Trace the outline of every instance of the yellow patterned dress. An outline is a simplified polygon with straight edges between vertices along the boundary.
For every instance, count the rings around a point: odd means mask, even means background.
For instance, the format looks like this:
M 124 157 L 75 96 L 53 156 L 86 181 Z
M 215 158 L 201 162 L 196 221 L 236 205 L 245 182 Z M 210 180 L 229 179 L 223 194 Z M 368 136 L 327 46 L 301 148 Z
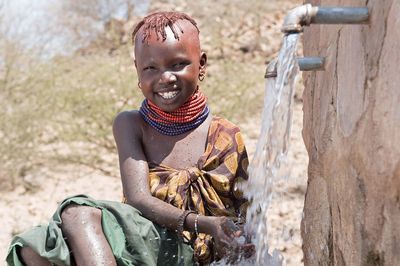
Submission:
M 206 148 L 204 153 L 199 159 L 196 167 L 181 169 L 174 169 L 164 165 L 149 164 L 150 170 L 150 188 L 152 195 L 183 210 L 193 210 L 200 214 L 208 216 L 227 216 L 238 222 L 245 222 L 247 203 L 237 185 L 248 178 L 247 171 L 248 163 L 248 159 L 240 129 L 229 121 L 215 116 L 212 121 L 209 129 Z M 200 233 L 197 237 L 194 233 L 184 232 L 185 237 L 188 241 L 193 243 L 194 255 L 195 259 L 199 262 L 207 263 L 211 260 L 215 259 L 212 244 L 212 236 Z

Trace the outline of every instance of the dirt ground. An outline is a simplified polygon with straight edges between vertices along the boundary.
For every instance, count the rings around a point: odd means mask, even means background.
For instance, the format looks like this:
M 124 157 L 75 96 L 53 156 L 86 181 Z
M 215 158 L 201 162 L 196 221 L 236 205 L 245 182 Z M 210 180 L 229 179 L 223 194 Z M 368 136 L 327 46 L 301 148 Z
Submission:
M 116 178 L 105 176 L 82 167 L 77 167 L 73 169 L 66 167 L 65 171 L 58 169 L 54 173 L 53 178 L 44 178 L 40 181 L 44 184 L 40 189 L 33 192 L 23 187 L 18 187 L 12 191 L 2 193 L 0 203 L 0 218 L 1 222 L 0 239 L 0 255 L 2 259 L 0 265 L 5 264 L 4 259 L 12 235 L 25 230 L 40 223 L 45 223 L 52 214 L 62 199 L 75 194 L 88 194 L 95 198 L 119 201 L 122 193 L 120 181 Z M 302 258 L 300 228 L 306 183 L 308 157 L 306 153 L 301 135 L 302 123 L 302 104 L 298 101 L 295 106 L 291 139 L 291 146 L 288 157 L 291 170 L 291 177 L 276 184 L 276 193 L 270 211 L 270 240 L 271 250 L 275 248 L 281 251 L 284 258 L 284 265 L 302 265 Z M 250 158 L 254 152 L 261 121 L 260 116 L 256 116 L 245 124 L 240 125 L 244 134 Z M 73 182 L 67 182 L 72 177 Z

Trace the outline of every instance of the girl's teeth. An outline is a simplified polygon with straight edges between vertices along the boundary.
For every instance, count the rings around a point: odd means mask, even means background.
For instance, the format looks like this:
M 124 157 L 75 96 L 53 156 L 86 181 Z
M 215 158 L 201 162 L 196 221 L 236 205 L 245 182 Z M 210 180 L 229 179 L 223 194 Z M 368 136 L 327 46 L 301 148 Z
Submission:
M 174 97 L 178 94 L 178 91 L 171 91 L 169 92 L 161 92 L 157 93 L 163 98 L 166 99 L 170 99 Z

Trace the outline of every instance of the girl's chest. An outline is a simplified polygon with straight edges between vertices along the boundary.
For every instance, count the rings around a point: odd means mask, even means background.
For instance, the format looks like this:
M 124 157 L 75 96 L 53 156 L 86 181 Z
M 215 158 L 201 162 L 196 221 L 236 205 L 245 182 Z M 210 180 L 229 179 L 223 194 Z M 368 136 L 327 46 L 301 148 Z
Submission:
M 143 148 L 148 162 L 151 162 L 157 164 L 162 164 L 176 169 L 180 169 L 195 166 L 202 155 L 204 154 L 207 140 L 209 124 L 208 118 L 204 123 L 188 134 L 184 134 L 176 136 L 165 136 L 151 130 L 144 135 L 143 140 Z

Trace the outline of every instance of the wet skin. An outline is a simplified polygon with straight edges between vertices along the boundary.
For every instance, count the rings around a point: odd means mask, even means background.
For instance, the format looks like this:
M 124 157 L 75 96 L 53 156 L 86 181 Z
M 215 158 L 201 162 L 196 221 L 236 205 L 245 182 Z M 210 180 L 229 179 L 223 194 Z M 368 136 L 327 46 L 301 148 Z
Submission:
M 211 115 L 197 128 L 187 133 L 176 136 L 166 136 L 161 134 L 144 122 L 138 111 L 126 111 L 121 113 L 114 119 L 113 132 L 117 146 L 124 194 L 127 199 L 127 203 L 138 209 L 146 218 L 172 230 L 176 230 L 178 218 L 183 211 L 152 196 L 150 192 L 148 180 L 149 169 L 148 162 L 167 165 L 174 168 L 179 169 L 195 166 L 197 161 L 204 152 L 211 119 Z M 147 42 L 142 42 L 143 34 L 141 30 L 137 33 L 135 41 L 135 64 L 143 95 L 163 110 L 169 112 L 177 109 L 194 93 L 198 85 L 198 78 L 200 73 L 205 71 L 207 59 L 206 54 L 201 51 L 197 29 L 189 22 L 185 20 L 178 20 L 179 25 L 183 32 L 178 32 L 179 40 L 175 39 L 170 28 L 166 27 L 167 39 L 163 42 L 153 34 Z M 78 265 L 115 265 L 115 261 L 112 256 L 90 256 L 90 254 L 112 254 L 109 246 L 103 235 L 100 219 L 101 213 L 98 209 L 90 208 L 83 208 L 72 206 L 63 215 L 63 226 L 68 234 L 68 240 Z M 239 252 L 243 252 L 246 258 L 254 253 L 254 246 L 250 244 L 241 245 L 234 239 L 242 234 L 243 230 L 235 226 L 232 221 L 224 217 L 200 216 L 198 220 L 198 231 L 213 235 L 217 252 L 221 257 L 226 256 L 234 260 Z M 196 215 L 189 214 L 185 222 L 185 228 L 193 232 Z M 99 235 L 97 239 L 93 237 L 85 238 L 89 229 L 96 231 L 91 236 Z M 93 241 L 98 241 L 99 245 L 93 245 Z M 29 257 L 24 260 L 29 262 Z M 98 246 L 98 250 L 92 249 Z
M 135 63 L 143 95 L 165 111 L 173 111 L 187 101 L 197 88 L 199 74 L 205 71 L 207 58 L 205 53 L 201 51 L 197 29 L 188 21 L 181 20 L 177 22 L 183 31 L 178 33 L 180 39 L 175 39 L 171 30 L 167 28 L 167 39 L 162 43 L 154 33 L 146 42 L 142 41 L 142 36 L 140 30 L 135 41 Z M 132 132 L 140 139 L 144 157 L 138 157 L 137 148 L 130 150 L 135 151 L 134 160 L 161 163 L 177 169 L 185 168 L 196 165 L 198 159 L 204 153 L 211 116 L 198 128 L 188 133 L 177 136 L 165 136 L 157 132 L 134 113 L 130 113 L 141 126 L 132 128 Z M 133 177 L 130 170 L 122 171 L 124 190 L 128 192 L 127 197 L 131 204 L 143 212 L 145 217 L 161 224 L 172 229 L 176 229 L 177 219 L 182 211 L 170 205 L 151 196 L 148 187 L 148 168 L 146 163 L 143 176 Z M 240 251 L 246 252 L 245 256 L 250 256 L 254 251 L 254 247 L 250 245 L 240 245 L 233 239 L 243 233 L 239 228 L 235 231 L 225 229 L 233 223 L 224 217 L 208 217 L 202 216 L 199 220 L 199 231 L 213 235 L 216 242 L 217 249 L 221 256 L 228 255 L 232 251 L 233 257 Z M 185 225 L 188 229 L 193 231 L 195 215 L 191 214 L 187 219 Z M 141 191 L 145 191 L 144 200 L 140 200 Z M 124 169 L 124 162 L 121 162 L 121 169 Z M 125 157 L 120 154 L 120 159 Z
M 195 166 L 198 159 L 204 152 L 211 116 L 202 125 L 190 132 L 176 136 L 166 136 L 159 133 L 141 119 L 140 114 L 136 111 L 130 111 L 119 114 L 114 121 L 113 129 L 119 155 L 121 174 L 124 192 L 129 204 L 140 210 L 146 218 L 173 230 L 177 228 L 177 219 L 182 214 L 182 210 L 151 196 L 148 181 L 148 162 L 161 163 L 179 169 Z M 179 25 L 185 33 L 179 32 L 179 40 L 175 39 L 171 30 L 166 27 L 167 39 L 163 42 L 153 34 L 147 42 L 142 42 L 143 35 L 140 29 L 135 40 L 135 63 L 142 91 L 145 97 L 153 102 L 164 111 L 172 111 L 179 107 L 193 94 L 197 87 L 199 72 L 205 70 L 206 55 L 200 51 L 200 47 L 197 30 L 190 22 L 179 20 Z M 214 227 L 210 224 L 211 219 L 199 219 L 199 230 L 204 222 L 204 228 L 209 234 Z M 188 223 L 188 229 L 194 230 L 194 215 L 189 215 L 187 219 Z M 171 99 L 167 99 L 158 93 L 167 92 L 176 94 Z

